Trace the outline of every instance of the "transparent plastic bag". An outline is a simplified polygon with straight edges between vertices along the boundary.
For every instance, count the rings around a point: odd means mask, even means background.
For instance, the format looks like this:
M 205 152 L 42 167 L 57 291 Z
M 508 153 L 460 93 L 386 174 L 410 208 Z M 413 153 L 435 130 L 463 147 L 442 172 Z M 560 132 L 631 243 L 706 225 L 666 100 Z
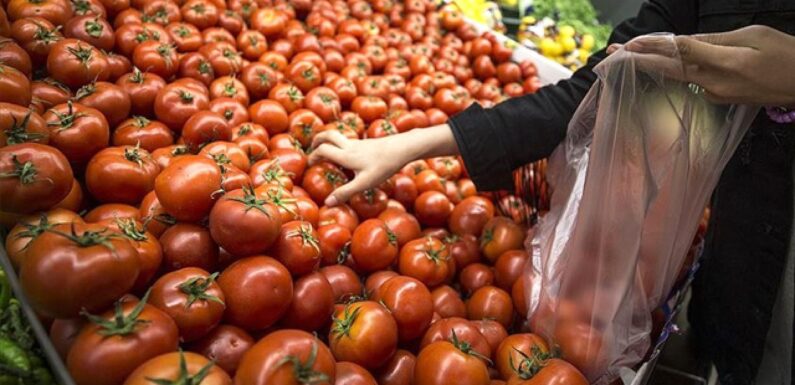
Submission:
M 618 377 L 621 368 L 631 368 L 642 361 L 650 346 L 651 312 L 666 300 L 690 247 L 705 206 L 724 168 L 743 137 L 758 109 L 750 106 L 718 105 L 708 102 L 699 87 L 679 81 L 684 72 L 672 36 L 654 35 L 670 46 L 671 57 L 652 57 L 618 50 L 595 68 L 598 78 L 572 118 L 566 139 L 556 150 L 550 159 L 547 178 L 554 191 L 549 212 L 540 220 L 528 245 L 532 257 L 525 278 L 531 328 L 560 349 L 563 357 L 580 368 L 592 383 L 606 384 Z

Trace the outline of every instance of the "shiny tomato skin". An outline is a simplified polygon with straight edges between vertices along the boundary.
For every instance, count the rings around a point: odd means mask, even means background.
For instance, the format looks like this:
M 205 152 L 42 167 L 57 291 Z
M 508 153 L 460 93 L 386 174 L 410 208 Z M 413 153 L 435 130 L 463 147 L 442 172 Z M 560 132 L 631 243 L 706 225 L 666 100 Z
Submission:
M 494 265 L 495 275 L 495 282 L 497 286 L 505 290 L 510 290 L 522 274 L 526 274 L 526 264 L 529 259 L 528 251 L 522 250 L 510 250 L 500 255 Z
M 494 273 L 491 267 L 480 263 L 472 263 L 462 269 L 459 275 L 459 282 L 463 293 L 468 296 L 483 287 L 493 285 L 494 281 Z
M 388 197 L 383 191 L 377 188 L 368 189 L 352 197 L 349 202 L 350 206 L 356 211 L 359 218 L 366 220 L 367 219 L 375 218 L 386 209 Z
M 316 271 L 302 276 L 295 280 L 293 294 L 293 298 L 287 311 L 281 321 L 282 325 L 286 327 L 300 329 L 310 332 L 321 329 L 328 324 L 334 309 L 335 300 L 332 286 L 321 272 Z
M 511 360 L 516 366 L 522 359 L 521 352 L 531 357 L 535 348 L 542 353 L 547 353 L 549 350 L 545 341 L 540 336 L 529 333 L 512 334 L 507 337 L 498 345 L 494 359 L 495 366 L 502 378 L 507 380 L 515 373 L 511 366 Z
M 235 385 L 268 385 L 272 384 L 289 385 L 298 385 L 305 384 L 316 377 L 323 378 L 312 383 L 319 385 L 334 385 L 336 371 L 335 367 L 336 361 L 328 347 L 316 337 L 309 333 L 293 329 L 284 329 L 270 333 L 256 343 L 243 357 L 235 377 Z M 309 373 L 305 373 L 303 377 L 297 375 L 298 371 L 295 364 L 303 366 Z M 313 351 L 315 356 L 312 360 Z
M 385 365 L 379 369 L 376 377 L 380 385 L 410 385 L 414 383 L 414 367 L 416 362 L 416 358 L 410 351 L 399 349 Z
M 396 350 L 398 341 L 398 331 L 396 322 L 387 309 L 377 302 L 369 301 L 362 301 L 347 305 L 342 310 L 338 310 L 334 316 L 334 322 L 329 333 L 330 348 L 337 360 L 353 362 L 368 369 L 375 369 L 386 363 Z
M 65 361 L 69 351 L 81 329 L 84 327 L 87 321 L 84 318 L 80 317 L 79 318 L 57 319 L 53 320 L 49 330 L 49 336 L 61 360 Z
M 470 235 L 479 236 L 483 228 L 489 220 L 494 217 L 494 206 L 492 202 L 484 197 L 474 196 L 465 199 L 455 206 L 448 220 L 449 225 L 452 232 L 458 235 Z
M 23 214 L 52 208 L 68 195 L 72 186 L 73 173 L 66 157 L 55 148 L 46 145 L 35 143 L 21 143 L 0 148 L 0 172 L 4 177 L 0 178 L 0 211 L 10 212 Z
M 361 295 L 363 292 L 363 286 L 357 274 L 349 267 L 342 265 L 331 265 L 320 268 L 320 273 L 322 273 L 331 286 L 333 295 L 335 302 L 340 303 L 353 296 Z
M 90 44 L 76 39 L 63 39 L 53 45 L 47 59 L 47 69 L 53 78 L 71 87 L 76 88 L 93 81 L 103 81 L 108 79 L 110 74 L 106 55 L 98 49 Z
M 149 40 L 138 44 L 133 51 L 132 64 L 136 67 L 147 72 L 151 72 L 160 76 L 165 79 L 169 79 L 176 74 L 179 68 L 179 60 L 176 49 L 169 43 L 154 41 Z
M 217 267 L 219 251 L 218 246 L 212 238 L 208 229 L 202 226 L 189 223 L 177 223 L 164 231 L 160 238 L 160 242 L 163 250 L 163 262 L 162 269 L 165 271 L 172 271 L 187 267 L 195 267 L 210 271 L 214 271 Z
M 154 189 L 155 179 L 161 170 L 146 150 L 130 146 L 123 147 L 109 147 L 95 154 L 89 162 L 86 168 L 86 186 L 90 193 L 100 202 L 108 202 L 134 204 L 139 203 L 145 195 Z
M 289 117 L 288 112 L 283 105 L 273 100 L 267 100 L 263 99 L 253 104 L 249 107 L 249 113 L 252 122 L 263 126 L 271 137 L 287 131 L 289 127 Z
M 560 383 L 560 384 L 583 385 L 589 384 L 589 382 L 577 368 L 564 360 L 556 358 L 552 358 L 545 362 L 541 370 L 532 377 L 528 379 L 524 379 L 516 374 L 512 375 L 507 381 L 507 385 L 538 385 Z
M 217 366 L 222 369 L 231 376 L 235 374 L 243 355 L 255 344 L 255 340 L 246 332 L 242 329 L 231 325 L 219 325 L 202 338 L 188 345 L 188 350 L 198 353 L 214 361 Z
M 491 349 L 486 339 L 472 322 L 462 318 L 453 317 L 449 318 L 444 318 L 432 323 L 421 340 L 420 350 L 431 344 L 440 341 L 451 341 L 454 332 L 458 340 L 469 343 L 473 350 L 484 357 L 490 357 Z
M 115 146 L 131 146 L 140 145 L 140 148 L 152 153 L 156 149 L 168 146 L 174 144 L 174 136 L 170 129 L 160 122 L 155 120 L 150 120 L 142 116 L 134 116 L 120 123 L 114 131 L 112 137 L 112 144 Z
M 437 226 L 444 226 L 453 210 L 453 204 L 446 195 L 438 191 L 426 191 L 418 196 L 414 203 L 415 211 L 415 215 L 422 224 L 432 227 Z
M 382 220 L 390 230 L 397 236 L 398 246 L 401 247 L 407 243 L 421 236 L 421 231 L 420 224 L 414 216 L 404 211 L 393 208 L 387 208 L 378 215 L 378 219 Z
M 351 243 L 351 256 L 356 265 L 356 268 L 364 272 L 373 272 L 384 269 L 392 264 L 398 256 L 398 247 L 397 238 L 381 219 L 371 219 L 361 223 L 354 231 Z
M 222 166 L 226 166 L 231 165 L 247 173 L 250 168 L 250 161 L 247 153 L 240 147 L 236 144 L 231 142 L 218 140 L 204 145 L 199 152 L 199 154 L 214 160 Z
M 247 330 L 260 330 L 268 328 L 277 322 L 287 311 L 293 295 L 293 283 L 289 271 L 275 259 L 264 256 L 255 256 L 238 260 L 225 269 L 217 281 L 225 295 L 227 308 L 225 315 L 226 322 Z
M 92 156 L 108 145 L 110 134 L 108 123 L 104 116 L 100 111 L 85 106 L 79 103 L 68 103 L 56 105 L 46 112 L 43 116 L 50 130 L 50 145 L 60 150 L 72 164 L 83 165 L 89 161 Z
M 316 203 L 323 203 L 328 196 L 337 188 L 348 182 L 347 177 L 337 166 L 327 162 L 322 162 L 309 167 L 304 174 L 301 185 Z
M 452 235 L 443 239 L 448 246 L 451 256 L 455 259 L 457 268 L 459 271 L 471 264 L 479 262 L 481 259 L 481 255 L 477 237 L 470 235 L 466 235 L 462 237 L 456 235 Z
M 283 224 L 276 240 L 273 250 L 274 256 L 295 276 L 301 276 L 309 273 L 315 270 L 319 267 L 321 256 L 317 233 L 311 223 L 303 221 L 292 221 Z
M 163 275 L 152 285 L 150 295 L 150 304 L 156 307 L 170 316 L 175 322 L 179 331 L 181 341 L 188 342 L 201 338 L 220 323 L 225 309 L 223 293 L 213 277 L 206 271 L 199 268 L 187 267 Z
M 241 189 L 232 191 L 224 195 L 214 206 L 210 213 L 209 226 L 213 239 L 230 254 L 241 257 L 263 253 L 275 243 L 281 226 L 281 218 L 276 207 L 256 197 L 253 192 Z
M 495 320 L 487 319 L 482 320 L 472 321 L 472 322 L 486 339 L 491 349 L 491 357 L 496 357 L 497 349 L 503 340 L 508 337 L 508 332 L 504 326 Z
M 451 287 L 446 285 L 437 286 L 431 293 L 434 307 L 434 312 L 438 314 L 443 318 L 449 318 L 453 317 L 464 318 L 466 317 L 466 306 L 461 297 L 460 293 Z
M 455 378 L 457 384 L 466 385 L 488 385 L 490 381 L 488 370 L 486 365 L 480 358 L 460 350 L 452 343 L 446 341 L 437 341 L 423 348 L 417 356 L 415 367 L 415 385 L 438 385 L 447 384 L 451 378 Z
M 164 210 L 180 221 L 196 222 L 208 215 L 215 201 L 215 195 L 221 187 L 221 172 L 213 160 L 200 156 L 186 155 L 175 159 L 158 175 L 155 181 L 155 192 Z
M 361 366 L 351 362 L 336 362 L 336 372 L 335 385 L 378 385 L 375 379 L 369 371 Z
M 336 223 L 345 226 L 352 232 L 359 226 L 359 219 L 355 211 L 347 204 L 341 204 L 333 207 L 322 206 L 319 210 L 319 218 L 318 225 L 322 226 Z
M 5 249 L 12 264 L 16 269 L 19 269 L 24 259 L 29 243 L 50 228 L 58 224 L 75 222 L 79 223 L 83 222 L 82 218 L 77 214 L 71 211 L 63 209 L 54 209 L 49 211 L 30 215 L 21 218 L 15 226 L 8 232 L 5 242 Z
M 75 340 L 67 356 L 66 365 L 76 383 L 91 385 L 118 385 L 139 366 L 148 360 L 159 355 L 175 351 L 178 347 L 178 330 L 173 320 L 167 314 L 146 303 L 137 319 L 144 322 L 134 325 L 130 334 L 106 336 L 102 334 L 103 328 L 91 322 L 85 326 Z M 125 296 L 121 303 L 121 309 L 124 315 L 129 315 L 140 301 Z M 100 316 L 108 322 L 115 318 L 114 310 L 110 310 Z
M 232 381 L 228 374 L 221 368 L 203 356 L 192 352 L 170 352 L 153 358 L 144 363 L 128 376 L 123 385 L 144 385 L 151 384 L 153 380 L 157 380 L 176 381 L 185 376 L 195 379 L 204 368 L 209 367 L 209 369 L 204 377 L 202 377 L 201 383 L 207 385 L 232 385 Z M 181 366 L 184 361 L 186 373 L 183 373 Z
M 523 249 L 523 244 L 526 235 L 524 230 L 510 219 L 503 217 L 494 217 L 486 223 L 480 236 L 481 249 L 484 255 L 490 262 L 494 262 L 503 253 L 509 250 L 518 250 Z
M 121 76 L 116 80 L 116 84 L 121 87 L 130 97 L 132 114 L 150 117 L 154 117 L 154 105 L 158 92 L 166 86 L 166 81 L 156 74 L 132 70 L 134 71 L 125 74 Z
M 349 255 L 349 250 L 352 233 L 348 228 L 340 224 L 334 223 L 319 226 L 317 230 L 318 234 L 318 241 L 321 252 L 321 266 L 332 266 L 345 261 Z
M 423 283 L 413 278 L 404 276 L 397 276 L 386 281 L 376 290 L 371 300 L 382 303 L 392 314 L 398 326 L 399 336 L 400 341 L 412 341 L 422 336 L 430 324 L 433 316 L 433 303 L 431 293 Z
M 507 329 L 512 325 L 514 318 L 513 303 L 511 295 L 504 290 L 493 286 L 483 286 L 474 292 L 467 302 L 467 310 L 468 318 L 472 320 L 488 319 L 492 319 L 502 324 Z
M 358 96 L 351 102 L 351 110 L 359 115 L 363 119 L 365 123 L 370 123 L 380 118 L 383 118 L 387 112 L 388 107 L 385 101 L 380 98 L 372 96 Z
M 450 256 L 446 247 L 439 239 L 431 237 L 425 237 L 408 242 L 400 251 L 398 266 L 399 273 L 418 279 L 430 288 L 437 286 L 450 280 L 455 275 L 455 262 Z
M 96 223 L 113 220 L 119 218 L 131 218 L 140 222 L 141 219 L 140 214 L 137 208 L 131 205 L 123 204 L 110 203 L 96 206 L 83 216 L 86 223 Z
M 20 271 L 20 280 L 34 308 L 41 314 L 63 318 L 78 316 L 81 310 L 96 311 L 104 309 L 125 293 L 131 289 L 140 271 L 140 263 L 135 249 L 125 238 L 112 236 L 105 226 L 96 224 L 81 224 L 74 222 L 68 224 L 61 224 L 40 235 L 29 244 Z M 76 238 L 84 240 L 85 246 L 61 234 L 72 234 L 73 230 Z M 53 279 L 53 277 L 64 277 L 64 279 Z
M 184 144 L 193 149 L 198 149 L 211 142 L 216 141 L 227 141 L 231 139 L 232 132 L 229 124 L 222 115 L 211 111 L 199 111 L 186 120 L 182 128 L 182 137 Z
M 209 109 L 209 100 L 208 93 L 199 91 L 200 90 L 189 86 L 185 83 L 179 83 L 175 82 L 168 85 L 157 91 L 154 101 L 154 113 L 159 120 L 167 125 L 173 130 L 180 133 L 186 121 L 196 114 L 197 112 Z

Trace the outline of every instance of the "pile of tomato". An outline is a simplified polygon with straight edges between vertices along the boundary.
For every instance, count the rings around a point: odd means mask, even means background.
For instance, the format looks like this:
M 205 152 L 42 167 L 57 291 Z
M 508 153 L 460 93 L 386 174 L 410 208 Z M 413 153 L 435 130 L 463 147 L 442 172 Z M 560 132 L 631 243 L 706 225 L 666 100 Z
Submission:
M 28 299 L 49 329 L 52 340 L 77 385 L 158 384 L 372 384 L 391 385 L 474 384 L 587 384 L 575 366 L 588 356 L 577 353 L 575 337 L 564 361 L 548 343 L 530 331 L 523 273 L 528 257 L 523 244 L 528 229 L 497 213 L 492 201 L 479 195 L 458 157 L 443 157 L 412 162 L 379 187 L 358 194 L 346 204 L 324 207 L 326 197 L 353 176 L 333 163 L 306 164 L 314 135 L 333 129 L 352 139 L 374 138 L 440 124 L 475 101 L 488 107 L 509 97 L 535 92 L 539 85 L 533 62 L 512 63 L 512 51 L 492 35 L 481 35 L 451 6 L 438 9 L 428 0 L 320 0 L 7 0 L 0 10 L 0 202 L 0 219 L 10 230 L 4 244 Z

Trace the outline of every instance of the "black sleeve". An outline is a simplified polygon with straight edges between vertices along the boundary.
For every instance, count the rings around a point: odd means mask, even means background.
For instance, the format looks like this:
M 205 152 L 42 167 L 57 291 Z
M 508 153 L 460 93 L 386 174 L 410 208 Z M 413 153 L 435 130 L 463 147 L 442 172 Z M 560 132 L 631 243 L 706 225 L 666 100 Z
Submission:
M 572 115 L 596 78 L 592 68 L 607 56 L 604 49 L 591 56 L 586 66 L 576 71 L 570 79 L 561 81 L 553 86 L 542 87 L 537 93 L 507 100 L 490 109 L 485 109 L 476 103 L 448 120 L 470 176 L 480 191 L 514 189 L 511 171 L 526 164 L 548 156 L 563 139 Z M 637 36 L 655 32 L 671 32 L 677 34 L 691 34 L 697 31 L 697 0 L 650 0 L 643 4 L 637 16 L 618 25 L 611 34 L 609 43 L 623 43 Z

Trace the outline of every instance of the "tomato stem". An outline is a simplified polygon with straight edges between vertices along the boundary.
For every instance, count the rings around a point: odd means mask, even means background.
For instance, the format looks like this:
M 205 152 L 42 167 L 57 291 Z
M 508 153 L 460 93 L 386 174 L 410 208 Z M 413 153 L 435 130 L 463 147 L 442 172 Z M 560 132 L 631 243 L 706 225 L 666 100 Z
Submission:
M 10 172 L 0 173 L 0 178 L 10 178 L 15 177 L 19 179 L 21 184 L 25 185 L 30 184 L 36 181 L 37 170 L 34 164 L 30 161 L 23 163 L 20 162 L 16 154 L 12 154 L 12 160 L 14 169 Z
M 298 357 L 294 355 L 289 355 L 283 358 L 276 366 L 280 366 L 286 363 L 291 363 L 293 366 L 294 377 L 297 382 L 306 385 L 310 385 L 328 382 L 330 379 L 328 375 L 322 372 L 314 370 L 313 367 L 317 359 L 317 354 L 318 350 L 317 343 L 313 341 L 309 356 L 304 364 L 302 363 Z
M 343 318 L 334 318 L 333 323 L 332 329 L 332 333 L 337 340 L 341 339 L 344 335 L 350 337 L 350 332 L 361 310 L 361 306 L 357 306 L 351 313 L 351 307 L 355 306 L 355 304 L 349 304 L 345 306 L 343 313 Z
M 180 356 L 179 367 L 179 373 L 177 379 L 173 380 L 158 378 L 154 378 L 146 377 L 146 380 L 157 385 L 200 385 L 207 376 L 209 375 L 210 371 L 215 364 L 212 360 L 209 362 L 198 371 L 195 375 L 191 376 L 188 370 L 187 365 L 183 351 L 180 348 L 179 352 Z
M 485 361 L 490 365 L 494 364 L 489 358 L 481 354 L 475 350 L 469 342 L 463 340 L 459 340 L 454 329 L 451 329 L 452 335 L 450 342 L 459 350 L 464 353 L 481 359 Z
M 243 186 L 244 197 L 240 198 L 236 197 L 230 197 L 227 199 L 243 203 L 246 207 L 244 211 L 247 212 L 252 209 L 256 209 L 264 214 L 270 218 L 270 213 L 265 209 L 264 205 L 267 204 L 267 200 L 259 199 L 251 186 Z
M 182 283 L 178 287 L 182 292 L 188 296 L 188 299 L 185 305 L 186 309 L 190 308 L 194 302 L 198 300 L 207 301 L 212 301 L 224 305 L 224 301 L 216 296 L 208 294 L 207 291 L 212 284 L 216 279 L 219 273 L 215 272 L 206 278 L 202 277 L 194 277 Z
M 99 334 L 106 337 L 119 335 L 124 336 L 134 333 L 137 326 L 149 323 L 149 321 L 138 319 L 144 309 L 149 297 L 151 290 L 150 288 L 145 294 L 141 300 L 135 305 L 130 313 L 125 316 L 122 305 L 125 298 L 116 301 L 114 308 L 114 314 L 112 319 L 108 320 L 100 316 L 94 315 L 84 311 L 81 314 L 87 318 L 91 322 L 100 327 Z
M 146 241 L 148 238 L 145 233 L 145 226 L 139 229 L 136 225 L 135 219 L 131 218 L 116 218 L 115 221 L 117 225 L 121 231 L 122 235 L 132 240 L 140 242 L 142 241 Z

